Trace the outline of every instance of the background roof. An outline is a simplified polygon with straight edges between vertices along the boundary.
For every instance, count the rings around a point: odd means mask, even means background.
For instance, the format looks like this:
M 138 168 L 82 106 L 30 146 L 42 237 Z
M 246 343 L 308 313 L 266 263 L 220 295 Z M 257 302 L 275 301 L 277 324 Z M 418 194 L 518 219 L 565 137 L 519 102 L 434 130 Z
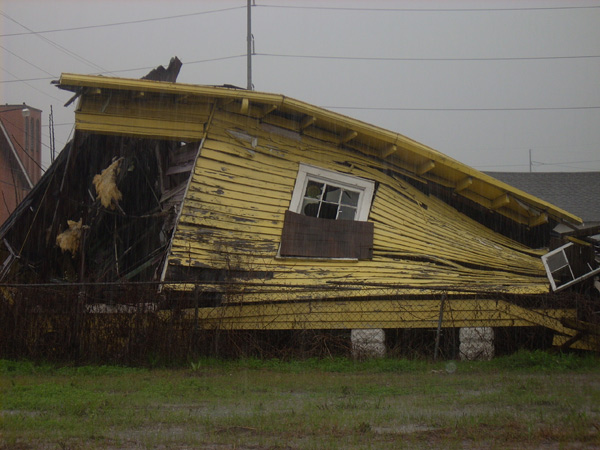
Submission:
M 560 172 L 525 172 L 485 172 L 489 175 L 528 193 L 540 198 L 582 218 L 586 224 L 592 222 L 600 222 L 600 172 L 582 172 L 578 173 Z

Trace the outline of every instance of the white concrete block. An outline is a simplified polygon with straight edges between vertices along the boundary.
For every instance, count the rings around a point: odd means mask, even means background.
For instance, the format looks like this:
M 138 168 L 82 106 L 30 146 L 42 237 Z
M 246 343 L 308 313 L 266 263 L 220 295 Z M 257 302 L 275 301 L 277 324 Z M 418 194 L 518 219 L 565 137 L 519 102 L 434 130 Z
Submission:
M 353 357 L 359 359 L 384 357 L 386 352 L 385 343 L 385 334 L 383 329 L 351 329 L 351 335 L 352 353 Z

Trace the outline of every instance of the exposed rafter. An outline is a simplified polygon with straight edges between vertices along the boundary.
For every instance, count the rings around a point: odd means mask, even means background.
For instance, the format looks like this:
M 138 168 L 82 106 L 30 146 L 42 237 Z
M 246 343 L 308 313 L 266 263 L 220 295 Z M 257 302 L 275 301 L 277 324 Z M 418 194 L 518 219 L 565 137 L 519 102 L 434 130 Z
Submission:
M 458 193 L 467 189 L 473 184 L 473 180 L 472 177 L 466 177 L 461 180 L 457 182 L 455 187 L 454 190 L 457 194 Z
M 346 143 L 350 141 L 358 136 L 358 132 L 357 132 L 353 130 L 350 130 L 345 133 L 341 135 L 339 139 L 339 143 L 342 144 Z
M 397 152 L 397 146 L 393 144 L 387 144 L 382 150 L 382 157 L 385 158 L 386 158 L 393 154 Z
M 540 215 L 530 218 L 529 222 L 529 226 L 531 227 L 535 227 L 547 223 L 549 219 L 547 214 L 545 213 L 540 214 Z
M 300 130 L 301 131 L 315 124 L 316 122 L 316 117 L 312 116 L 305 116 L 300 122 L 299 126 Z
M 494 199 L 491 203 L 491 206 L 490 206 L 492 210 L 496 210 L 508 205 L 510 203 L 510 199 L 508 195 L 506 194 L 502 194 Z
M 435 168 L 436 166 L 435 162 L 432 160 L 430 160 L 418 166 L 416 172 L 419 175 L 423 175 L 428 172 Z
M 278 108 L 277 105 L 266 105 L 262 110 L 261 114 L 261 118 L 264 118 L 270 114 Z
M 249 110 L 250 103 L 248 98 L 243 98 L 241 103 L 240 112 L 242 114 L 247 114 Z

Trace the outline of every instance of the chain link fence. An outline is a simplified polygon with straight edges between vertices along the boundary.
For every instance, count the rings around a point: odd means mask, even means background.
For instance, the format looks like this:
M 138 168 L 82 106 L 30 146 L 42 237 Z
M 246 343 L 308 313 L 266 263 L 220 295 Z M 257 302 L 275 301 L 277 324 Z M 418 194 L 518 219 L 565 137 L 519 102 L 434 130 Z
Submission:
M 291 358 L 344 356 L 374 356 L 444 358 L 486 358 L 524 348 L 549 348 L 558 333 L 566 336 L 563 341 L 572 339 L 576 332 L 564 327 L 565 321 L 584 320 L 588 326 L 598 327 L 599 298 L 574 294 L 513 295 L 475 290 L 456 291 L 407 289 L 403 286 L 380 285 L 374 286 L 333 284 L 309 286 L 269 286 L 230 282 L 219 284 L 186 282 L 185 285 L 146 283 L 133 284 L 0 285 L 0 358 L 149 365 L 181 363 L 208 356 L 228 357 Z

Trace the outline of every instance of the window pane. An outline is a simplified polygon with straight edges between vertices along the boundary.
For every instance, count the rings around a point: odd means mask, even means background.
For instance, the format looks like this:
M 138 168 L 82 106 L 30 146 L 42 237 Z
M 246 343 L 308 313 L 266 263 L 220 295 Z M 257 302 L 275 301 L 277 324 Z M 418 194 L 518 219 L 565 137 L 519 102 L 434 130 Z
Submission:
M 345 206 L 341 206 L 339 211 L 338 218 L 340 220 L 355 220 L 356 208 Z
M 360 194 L 359 192 L 344 190 L 342 196 L 341 203 L 345 205 L 356 206 L 358 205 Z
M 340 195 L 342 191 L 343 190 L 339 187 L 335 186 L 327 185 L 325 191 L 324 197 L 323 200 L 328 202 L 335 203 L 339 203 Z
M 322 202 L 321 207 L 318 217 L 328 219 L 336 219 L 337 215 L 338 205 L 336 204 Z
M 312 180 L 308 182 L 305 194 L 305 197 L 317 199 L 320 199 L 323 187 L 323 183 L 319 183 Z
M 318 212 L 319 208 L 319 202 L 311 199 L 308 199 L 304 198 L 301 213 L 307 216 L 313 217 L 317 217 Z

